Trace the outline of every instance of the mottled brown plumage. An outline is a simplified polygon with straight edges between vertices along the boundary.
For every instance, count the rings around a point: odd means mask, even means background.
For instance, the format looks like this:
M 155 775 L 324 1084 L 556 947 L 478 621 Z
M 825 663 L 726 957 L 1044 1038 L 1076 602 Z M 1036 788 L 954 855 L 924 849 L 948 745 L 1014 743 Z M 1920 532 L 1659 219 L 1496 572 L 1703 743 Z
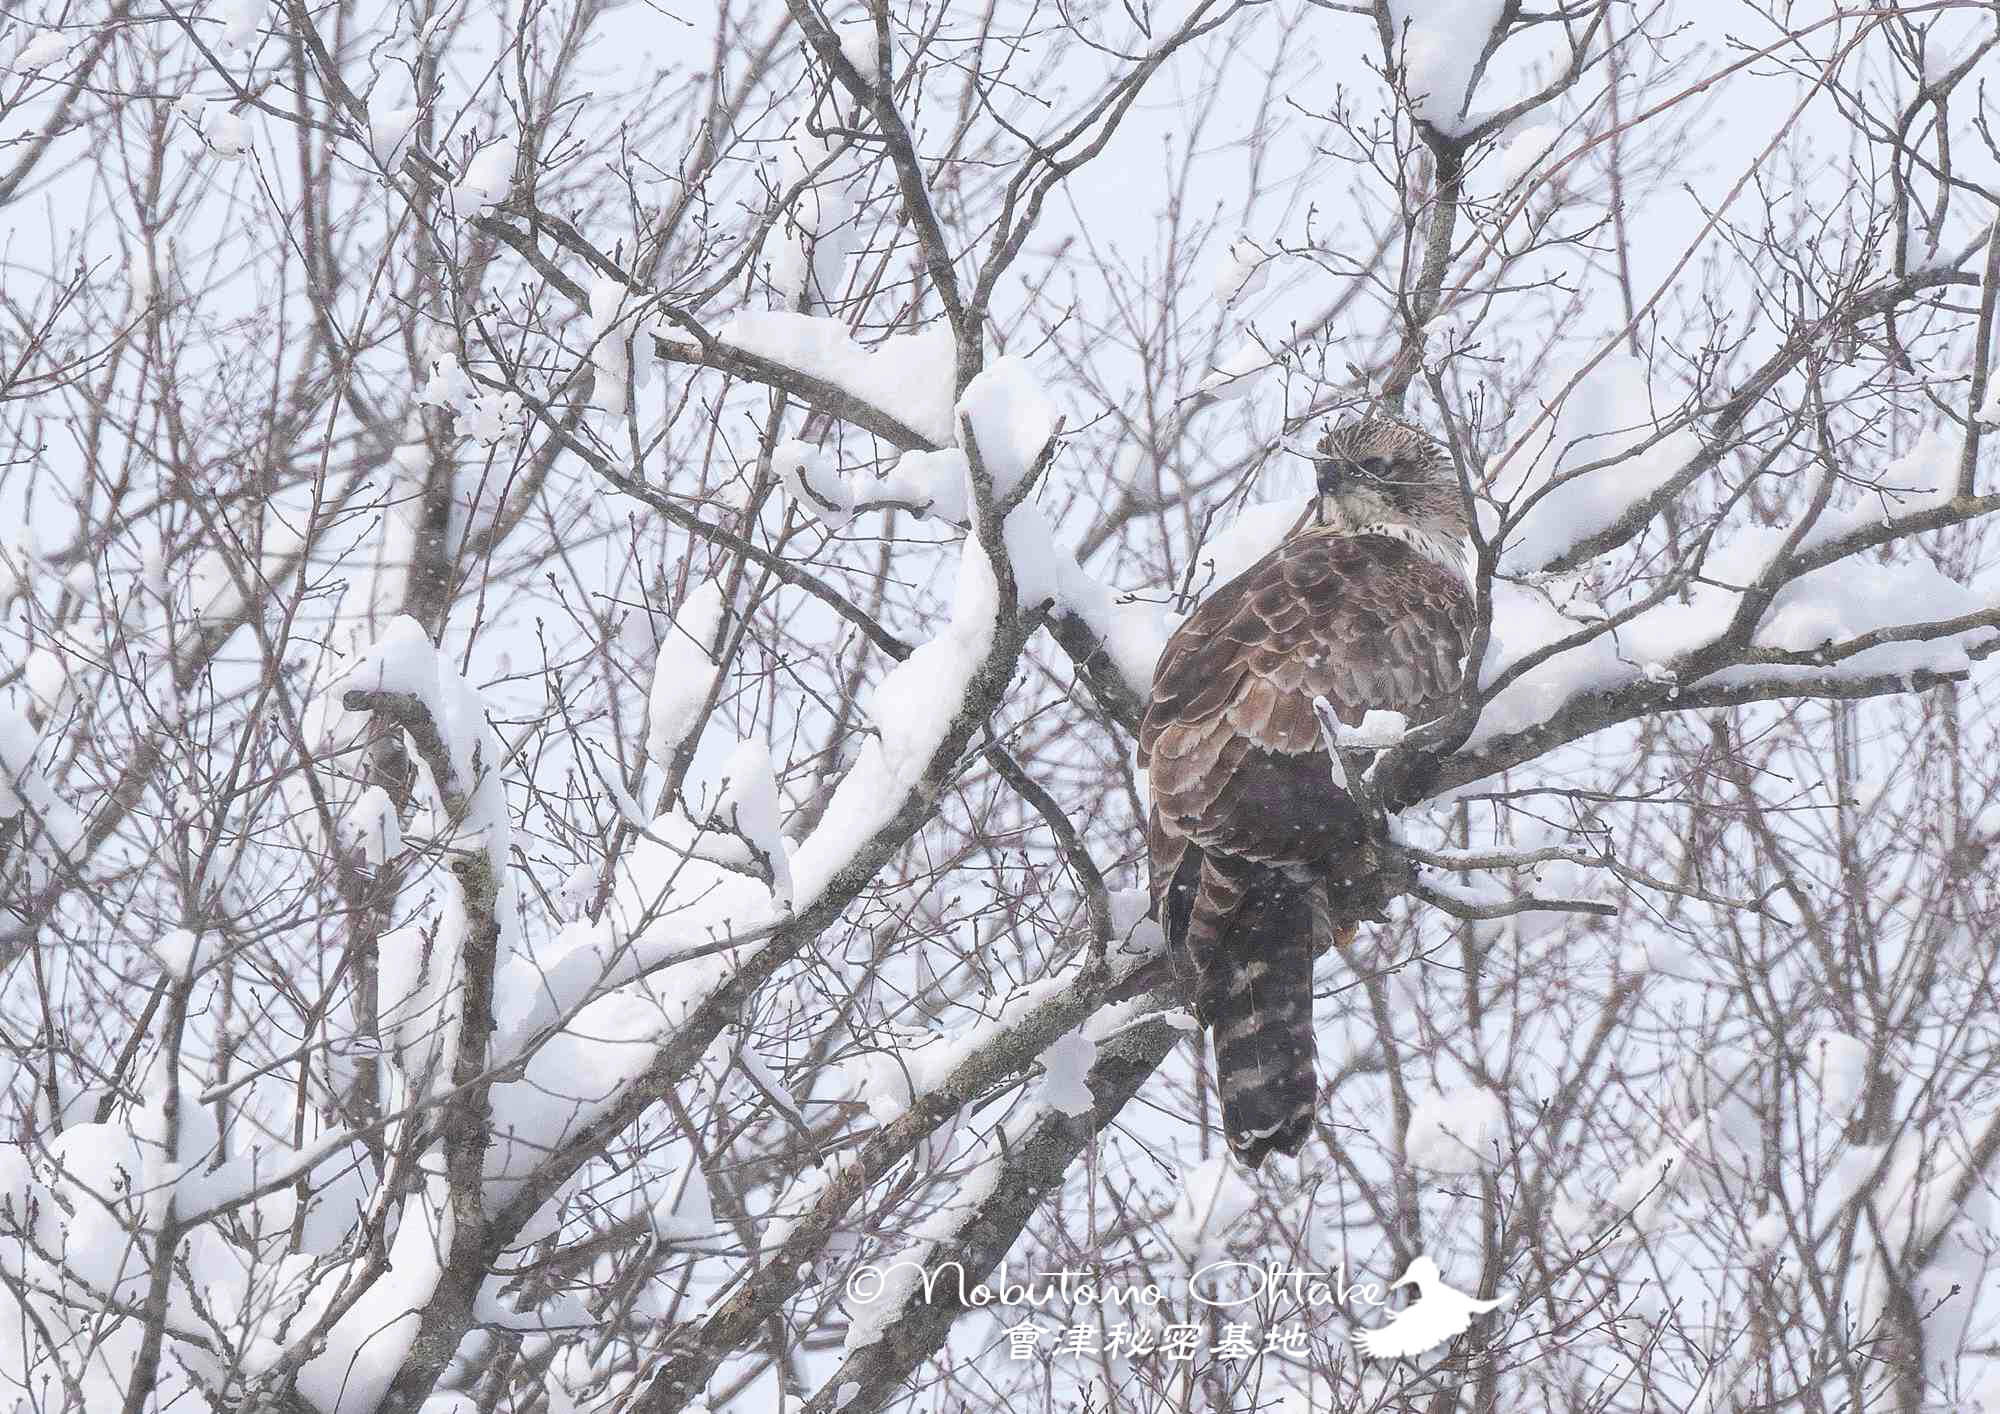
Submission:
M 1153 904 L 1189 983 L 1199 1020 L 1213 1032 L 1226 1138 L 1239 1157 L 1254 1168 L 1273 1149 L 1295 1154 L 1310 1131 L 1315 1093 L 1311 976 L 1313 957 L 1333 935 L 1330 906 L 1342 891 L 1365 888 L 1374 866 L 1360 813 L 1333 779 L 1312 702 L 1323 695 L 1343 720 L 1357 724 L 1371 708 L 1402 711 L 1414 724 L 1437 714 L 1458 687 L 1473 618 L 1471 593 L 1456 558 L 1464 532 L 1462 502 L 1444 450 L 1408 424 L 1376 417 L 1336 428 L 1320 444 L 1318 500 L 1283 544 L 1207 598 L 1173 636 L 1160 659 L 1139 745 L 1153 800 L 1148 838 Z

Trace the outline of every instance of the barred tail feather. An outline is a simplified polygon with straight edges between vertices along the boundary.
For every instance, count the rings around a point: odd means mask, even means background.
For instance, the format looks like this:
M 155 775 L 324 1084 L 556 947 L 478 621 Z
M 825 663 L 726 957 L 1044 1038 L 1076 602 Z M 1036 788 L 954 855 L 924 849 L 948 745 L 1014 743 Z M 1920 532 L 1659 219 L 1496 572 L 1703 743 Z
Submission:
M 1213 1033 L 1225 1138 L 1240 1160 L 1254 1170 L 1272 1150 L 1295 1155 L 1311 1132 L 1317 1094 L 1312 991 L 1315 890 L 1270 870 L 1239 868 L 1214 903 L 1232 902 L 1225 927 L 1209 939 L 1211 946 L 1194 956 L 1199 972 L 1197 1011 Z M 1211 895 L 1212 856 L 1188 940 L 1199 942 L 1201 916 Z

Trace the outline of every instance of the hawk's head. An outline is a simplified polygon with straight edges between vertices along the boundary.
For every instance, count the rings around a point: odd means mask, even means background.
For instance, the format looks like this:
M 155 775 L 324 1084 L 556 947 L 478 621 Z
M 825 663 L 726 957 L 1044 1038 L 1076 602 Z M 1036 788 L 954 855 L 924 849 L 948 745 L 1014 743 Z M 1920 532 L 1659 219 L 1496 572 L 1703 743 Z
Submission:
M 1313 519 L 1319 527 L 1350 534 L 1366 531 L 1392 534 L 1458 559 L 1468 530 L 1463 500 L 1449 452 L 1427 433 L 1408 423 L 1377 413 L 1330 428 L 1319 443 L 1315 460 L 1319 495 Z

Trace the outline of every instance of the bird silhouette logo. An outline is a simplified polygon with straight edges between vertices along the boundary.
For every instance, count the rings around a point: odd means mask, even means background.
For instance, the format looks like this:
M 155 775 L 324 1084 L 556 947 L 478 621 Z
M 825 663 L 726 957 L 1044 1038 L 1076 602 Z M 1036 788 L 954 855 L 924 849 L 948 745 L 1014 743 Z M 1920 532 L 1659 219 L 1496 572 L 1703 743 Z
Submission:
M 1443 1283 L 1438 1265 L 1428 1256 L 1418 1256 L 1390 1289 L 1413 1285 L 1418 1293 L 1413 1301 L 1387 1323 L 1379 1328 L 1355 1332 L 1353 1339 L 1362 1352 L 1369 1357 L 1389 1359 L 1419 1355 L 1466 1331 L 1475 1315 L 1483 1314 L 1503 1305 L 1503 1298 L 1477 1300 Z

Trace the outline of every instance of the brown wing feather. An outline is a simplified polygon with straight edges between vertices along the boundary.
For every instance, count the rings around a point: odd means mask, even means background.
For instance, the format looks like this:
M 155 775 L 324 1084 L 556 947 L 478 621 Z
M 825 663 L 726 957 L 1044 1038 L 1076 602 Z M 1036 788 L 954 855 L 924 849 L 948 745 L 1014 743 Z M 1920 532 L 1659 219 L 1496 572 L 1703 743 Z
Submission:
M 1342 719 L 1357 724 L 1369 709 L 1396 709 L 1417 722 L 1435 714 L 1457 688 L 1474 620 L 1470 593 L 1462 579 L 1390 536 L 1298 535 L 1208 597 L 1171 638 L 1156 669 L 1153 696 L 1139 735 L 1139 758 L 1148 769 L 1156 810 L 1152 837 L 1188 836 L 1204 846 L 1243 849 L 1267 858 L 1291 844 L 1315 854 L 1331 841 L 1299 834 L 1346 803 L 1329 780 L 1312 699 L 1324 695 Z M 1258 763 L 1264 753 L 1309 758 L 1288 772 Z M 1173 872 L 1155 860 L 1154 893 L 1157 904 Z M 1274 810 L 1270 791 L 1281 786 L 1291 808 Z
M 1140 763 L 1145 764 L 1165 731 L 1205 720 L 1266 689 L 1325 696 L 1344 716 L 1382 708 L 1415 715 L 1440 706 L 1455 689 L 1472 624 L 1471 595 L 1462 580 L 1400 541 L 1384 536 L 1306 535 L 1293 538 L 1205 600 L 1171 638 L 1156 669 L 1152 701 L 1140 731 Z M 1249 734 L 1272 749 L 1298 749 L 1265 739 L 1265 728 Z

